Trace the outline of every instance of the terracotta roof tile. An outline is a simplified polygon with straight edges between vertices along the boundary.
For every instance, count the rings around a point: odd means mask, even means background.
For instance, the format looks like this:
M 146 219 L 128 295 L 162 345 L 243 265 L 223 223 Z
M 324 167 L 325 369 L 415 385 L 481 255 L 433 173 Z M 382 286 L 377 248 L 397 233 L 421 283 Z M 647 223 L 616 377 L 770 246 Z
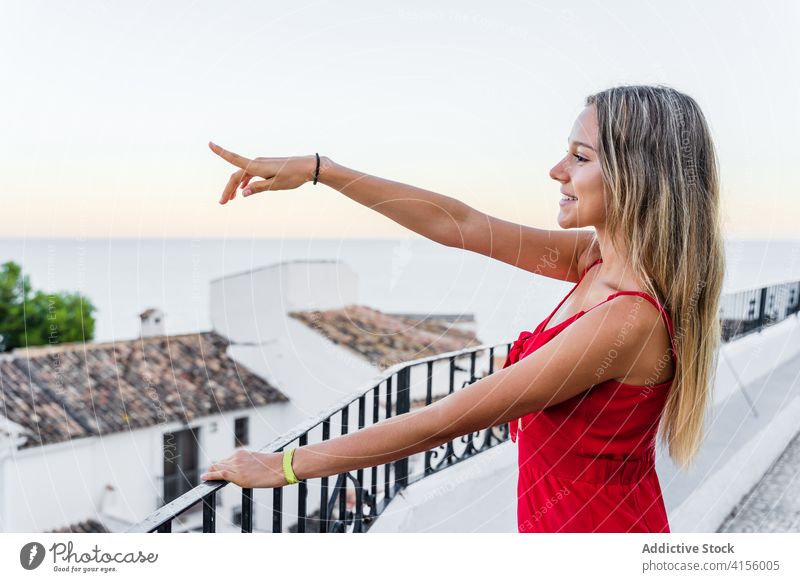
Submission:
M 280 391 L 226 355 L 227 340 L 213 331 L 193 334 L 152 337 L 105 343 L 75 343 L 16 350 L 0 362 L 0 392 L 3 398 L 0 413 L 27 429 L 28 440 L 22 447 L 27 447 L 145 427 L 172 421 L 188 422 L 197 417 L 224 411 L 243 409 L 288 400 Z
M 435 314 L 422 320 L 398 315 L 390 315 L 362 305 L 349 305 L 341 309 L 288 312 L 290 316 L 301 321 L 336 344 L 349 348 L 380 368 L 386 368 L 401 362 L 466 348 L 481 345 L 474 332 L 461 329 L 449 321 L 437 320 Z

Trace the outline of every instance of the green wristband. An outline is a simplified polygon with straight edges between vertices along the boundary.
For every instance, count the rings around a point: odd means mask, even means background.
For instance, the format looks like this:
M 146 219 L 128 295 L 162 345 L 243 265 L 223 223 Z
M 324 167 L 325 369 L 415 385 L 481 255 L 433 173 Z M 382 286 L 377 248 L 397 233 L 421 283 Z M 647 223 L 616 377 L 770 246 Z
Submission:
M 295 474 L 292 468 L 292 461 L 295 449 L 294 448 L 284 450 L 283 459 L 283 470 L 284 476 L 288 484 L 295 484 L 300 481 Z

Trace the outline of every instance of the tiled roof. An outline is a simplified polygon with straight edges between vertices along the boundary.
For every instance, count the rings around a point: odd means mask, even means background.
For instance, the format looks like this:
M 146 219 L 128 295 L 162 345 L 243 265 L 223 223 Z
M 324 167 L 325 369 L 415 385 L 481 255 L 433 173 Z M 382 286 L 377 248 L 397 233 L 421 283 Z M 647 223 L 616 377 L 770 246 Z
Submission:
M 195 418 L 224 411 L 245 409 L 288 400 L 280 391 L 227 356 L 228 341 L 213 331 L 193 334 L 151 337 L 105 343 L 74 343 L 14 350 L 0 361 L 0 414 L 25 428 L 28 439 L 23 448 L 84 437 L 102 435 L 174 421 L 189 422 Z
M 46 532 L 44 533 L 109 533 L 109 530 L 99 522 L 93 519 L 88 519 L 84 521 Z
M 368 307 L 359 305 L 350 305 L 343 308 L 323 311 L 317 310 L 290 312 L 289 315 L 301 321 L 333 342 L 351 349 L 379 368 L 386 368 L 401 362 L 481 345 L 474 332 L 461 329 L 450 322 L 437 320 L 435 315 L 422 320 L 402 316 L 386 314 Z

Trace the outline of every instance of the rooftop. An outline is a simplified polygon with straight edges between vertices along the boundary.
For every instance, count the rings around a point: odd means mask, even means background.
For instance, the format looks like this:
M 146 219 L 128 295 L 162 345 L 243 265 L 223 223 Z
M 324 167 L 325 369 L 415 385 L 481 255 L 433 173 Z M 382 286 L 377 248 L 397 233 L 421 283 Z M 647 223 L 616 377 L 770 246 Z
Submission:
M 339 309 L 288 312 L 290 316 L 301 321 L 333 342 L 350 349 L 378 367 L 385 368 L 397 363 L 480 345 L 475 332 L 460 328 L 452 322 L 453 316 L 448 315 L 446 320 L 439 319 L 435 314 L 422 319 L 418 316 L 390 315 L 363 305 L 349 305 Z
M 77 438 L 103 435 L 175 421 L 187 423 L 198 417 L 234 410 L 245 409 L 288 400 L 279 390 L 226 355 L 229 342 L 219 334 L 210 331 L 192 334 L 152 337 L 104 343 L 73 343 L 18 349 L 0 360 L 0 391 L 3 399 L 0 414 L 23 427 L 28 438 L 21 448 L 66 441 Z

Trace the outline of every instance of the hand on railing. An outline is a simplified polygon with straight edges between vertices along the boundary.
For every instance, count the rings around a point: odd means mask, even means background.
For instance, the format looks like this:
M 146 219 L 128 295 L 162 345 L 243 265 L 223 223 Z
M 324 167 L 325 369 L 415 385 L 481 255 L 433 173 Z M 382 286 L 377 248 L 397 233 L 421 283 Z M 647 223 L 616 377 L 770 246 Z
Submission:
M 262 453 L 244 450 L 238 450 L 229 457 L 210 466 L 207 472 L 200 476 L 203 481 L 222 480 L 235 484 L 243 488 L 275 488 L 287 485 L 283 472 L 282 461 L 283 453 Z

